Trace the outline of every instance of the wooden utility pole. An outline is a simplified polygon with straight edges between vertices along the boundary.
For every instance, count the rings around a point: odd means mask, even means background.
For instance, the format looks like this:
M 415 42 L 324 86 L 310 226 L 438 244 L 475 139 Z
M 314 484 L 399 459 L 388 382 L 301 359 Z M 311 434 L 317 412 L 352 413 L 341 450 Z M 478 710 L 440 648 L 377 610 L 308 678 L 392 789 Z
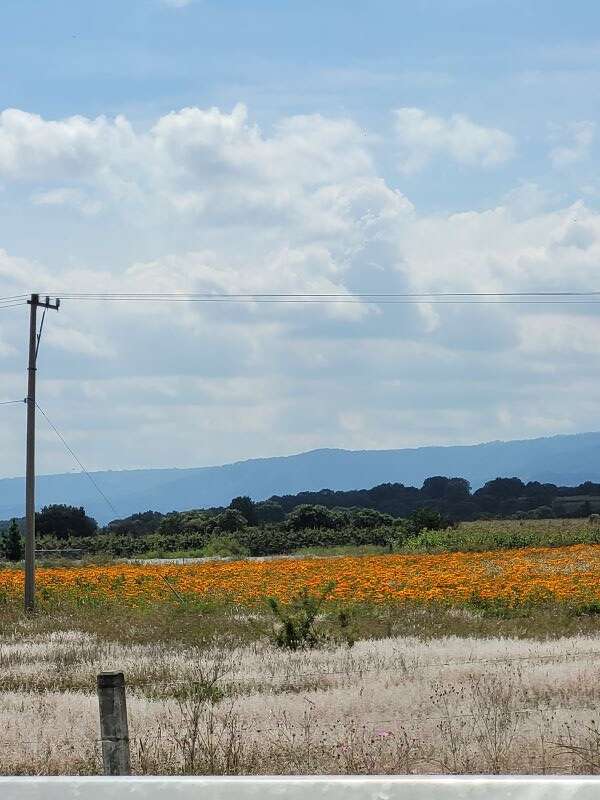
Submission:
M 35 607 L 35 420 L 36 398 L 36 370 L 37 356 L 46 309 L 58 310 L 60 305 L 59 298 L 52 304 L 48 296 L 41 302 L 38 294 L 32 294 L 30 300 L 27 301 L 30 307 L 29 355 L 28 368 L 27 419 L 26 468 L 26 502 L 25 579 L 25 594 L 24 601 L 26 611 L 31 612 Z M 44 309 L 39 334 L 37 330 L 37 310 L 38 306 Z

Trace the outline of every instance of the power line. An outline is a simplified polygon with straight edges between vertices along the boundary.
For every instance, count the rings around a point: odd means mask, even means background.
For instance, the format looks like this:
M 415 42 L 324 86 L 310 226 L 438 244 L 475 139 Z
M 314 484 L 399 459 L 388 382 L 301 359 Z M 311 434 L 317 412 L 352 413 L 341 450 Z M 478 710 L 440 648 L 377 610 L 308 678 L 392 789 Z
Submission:
M 21 399 L 17 400 L 2 401 L 0 402 L 0 406 L 15 404 L 22 404 L 26 402 L 25 400 Z
M 164 298 L 217 297 L 324 297 L 342 297 L 350 295 L 380 297 L 384 296 L 391 297 L 419 298 L 426 297 L 459 297 L 474 296 L 483 297 L 494 296 L 498 297 L 509 296 L 579 296 L 600 295 L 600 290 L 559 290 L 551 291 L 543 290 L 521 291 L 474 291 L 450 292 L 431 291 L 415 292 L 398 292 L 367 290 L 347 287 L 345 291 L 313 292 L 294 292 L 275 291 L 259 292 L 220 292 L 212 290 L 199 291 L 153 292 L 61 292 L 61 297 L 84 298 L 137 298 L 144 299 L 150 297 Z
M 244 298 L 263 297 L 343 297 L 350 295 L 380 297 L 395 297 L 418 298 L 435 296 L 440 297 L 457 297 L 476 296 L 483 297 L 494 296 L 498 297 L 507 296 L 579 296 L 600 295 L 600 290 L 512 291 L 480 291 L 446 292 L 429 291 L 419 292 L 395 292 L 366 290 L 348 287 L 345 292 L 243 292 L 220 292 L 212 291 L 190 292 L 186 291 L 168 292 L 61 292 L 60 297 L 81 298 L 120 298 L 145 299 L 151 297 L 163 298 L 218 297 L 240 297 Z
M 27 296 L 26 294 L 19 294 L 21 295 L 16 295 L 10 296 L 0 297 L 0 302 L 2 302 L 12 300 L 17 300 L 21 299 L 24 300 L 28 297 Z
M 492 299 L 470 300 L 429 300 L 425 299 L 417 300 L 396 300 L 359 298 L 355 300 L 349 299 L 294 299 L 214 298 L 195 299 L 181 298 L 144 298 L 144 302 L 180 302 L 214 304 L 223 303 L 227 304 L 244 303 L 258 304 L 327 305 L 356 305 L 363 306 L 368 303 L 376 305 L 417 305 L 421 304 L 436 305 L 513 305 L 591 305 L 600 304 L 600 300 L 589 299 L 585 300 L 546 300 L 542 299 L 534 300 L 521 299 L 517 300 L 498 300 Z M 135 298 L 76 298 L 78 300 L 102 300 L 106 302 L 115 302 L 130 301 Z M 67 300 L 75 298 L 62 297 Z
M 45 418 L 50 426 L 54 431 L 65 447 L 100 494 L 115 514 L 119 513 L 111 501 L 99 486 L 95 480 L 72 449 L 68 444 L 63 436 L 45 412 L 36 401 L 35 405 Z
M 156 293 L 125 293 L 119 292 L 61 293 L 62 299 L 114 302 L 184 302 L 188 303 L 319 304 L 358 304 L 371 303 L 379 305 L 414 304 L 532 304 L 600 304 L 600 291 L 578 291 L 572 290 L 556 291 L 508 292 L 430 292 L 414 293 L 361 291 L 349 289 L 344 293 L 339 292 L 321 293 L 268 292 L 244 293 L 192 292 Z

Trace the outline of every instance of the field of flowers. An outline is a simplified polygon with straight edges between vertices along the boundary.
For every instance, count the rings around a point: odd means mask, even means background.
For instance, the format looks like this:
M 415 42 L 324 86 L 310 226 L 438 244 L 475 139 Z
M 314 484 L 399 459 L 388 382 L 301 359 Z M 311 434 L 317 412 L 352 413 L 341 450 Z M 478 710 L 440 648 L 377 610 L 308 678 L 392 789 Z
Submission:
M 600 603 L 600 545 L 575 545 L 570 547 L 537 548 L 428 555 L 386 555 L 354 557 L 223 561 L 183 565 L 169 564 L 158 565 L 117 563 L 112 565 L 45 568 L 38 570 L 37 588 L 41 600 L 72 599 L 77 601 L 112 600 L 133 604 L 153 604 L 184 597 L 250 604 L 261 602 L 267 595 L 286 601 L 304 587 L 315 592 L 329 583 L 334 583 L 331 599 L 376 603 L 411 601 L 433 601 L 460 604 L 476 598 L 486 601 L 498 600 L 511 604 L 540 599 L 581 603 Z M 0 569 L 0 594 L 7 598 L 21 596 L 23 589 L 23 574 L 21 570 Z
M 0 568 L 0 774 L 95 774 L 101 771 L 95 675 L 110 668 L 126 673 L 133 768 L 136 774 L 292 774 L 473 773 L 600 773 L 599 679 L 600 618 L 600 544 L 450 553 L 256 559 L 179 564 L 119 563 L 38 569 L 38 614 L 22 612 L 23 570 L 17 567 Z M 341 605 L 327 606 L 315 625 L 309 647 L 282 647 L 282 620 L 264 600 L 268 595 L 287 601 L 303 588 L 315 592 L 331 583 Z M 293 607 L 284 610 L 298 626 Z

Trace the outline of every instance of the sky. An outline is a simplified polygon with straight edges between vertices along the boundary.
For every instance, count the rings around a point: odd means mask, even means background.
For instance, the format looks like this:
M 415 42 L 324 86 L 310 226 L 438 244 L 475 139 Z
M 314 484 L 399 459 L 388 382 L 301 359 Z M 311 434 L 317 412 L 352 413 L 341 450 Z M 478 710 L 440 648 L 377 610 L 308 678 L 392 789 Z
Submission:
M 598 173 L 600 85 L 600 6 L 590 0 L 412 0 L 409 4 L 388 0 L 88 0 L 3 0 L 0 9 L 0 298 L 24 293 L 165 292 L 342 294 L 355 302 L 332 304 L 206 304 L 64 300 L 59 311 L 46 317 L 38 364 L 38 402 L 89 470 L 206 465 L 325 447 L 360 449 L 467 443 L 598 430 L 600 317 L 593 304 L 389 304 L 358 299 L 357 293 L 600 291 L 600 177 Z M 0 308 L 0 402 L 26 395 L 27 308 Z M 0 404 L 0 477 L 24 472 L 25 406 Z M 43 417 L 38 420 L 38 469 L 45 474 L 79 469 Z

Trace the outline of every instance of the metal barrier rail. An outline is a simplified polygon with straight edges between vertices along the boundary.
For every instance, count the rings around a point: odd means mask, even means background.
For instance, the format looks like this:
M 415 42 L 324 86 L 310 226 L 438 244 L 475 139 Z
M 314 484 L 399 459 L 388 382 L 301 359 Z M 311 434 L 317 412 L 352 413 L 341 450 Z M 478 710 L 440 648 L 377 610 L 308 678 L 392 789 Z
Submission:
M 600 796 L 600 777 L 520 777 L 516 776 L 396 777 L 309 776 L 305 777 L 34 777 L 0 777 L 0 797 L 4 800 L 125 800 L 129 798 L 149 800 L 283 800 L 430 800 L 597 800 Z

